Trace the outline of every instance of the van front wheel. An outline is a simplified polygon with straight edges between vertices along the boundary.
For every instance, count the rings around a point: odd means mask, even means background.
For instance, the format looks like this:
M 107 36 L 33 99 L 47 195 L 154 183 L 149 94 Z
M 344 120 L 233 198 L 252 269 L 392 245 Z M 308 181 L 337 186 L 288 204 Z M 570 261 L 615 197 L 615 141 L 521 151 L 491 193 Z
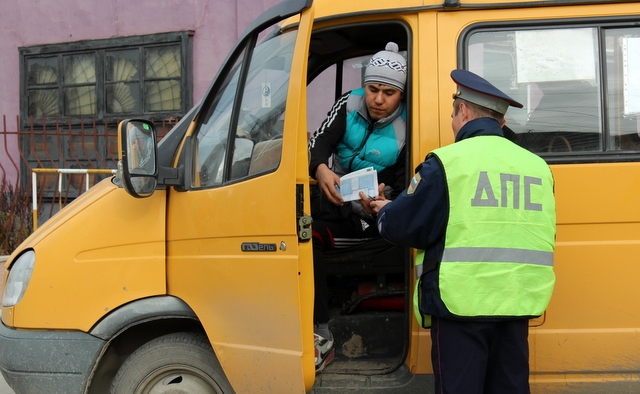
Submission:
M 115 394 L 172 393 L 182 392 L 187 393 L 203 393 L 230 394 L 234 392 L 226 378 L 206 336 L 201 334 L 191 333 L 173 333 L 155 339 L 147 343 L 138 349 L 128 357 L 118 371 L 111 385 L 110 393 Z

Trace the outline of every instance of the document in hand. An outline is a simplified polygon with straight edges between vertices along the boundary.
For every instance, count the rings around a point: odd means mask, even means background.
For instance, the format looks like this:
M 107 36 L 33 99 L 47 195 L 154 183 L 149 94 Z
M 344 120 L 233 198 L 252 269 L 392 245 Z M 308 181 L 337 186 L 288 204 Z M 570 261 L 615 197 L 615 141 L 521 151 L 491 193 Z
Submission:
M 340 178 L 340 186 L 339 191 L 345 202 L 346 201 L 360 200 L 359 193 L 362 190 L 366 196 L 373 197 L 378 196 L 378 184 L 377 171 L 372 167 L 368 167 L 348 174 Z

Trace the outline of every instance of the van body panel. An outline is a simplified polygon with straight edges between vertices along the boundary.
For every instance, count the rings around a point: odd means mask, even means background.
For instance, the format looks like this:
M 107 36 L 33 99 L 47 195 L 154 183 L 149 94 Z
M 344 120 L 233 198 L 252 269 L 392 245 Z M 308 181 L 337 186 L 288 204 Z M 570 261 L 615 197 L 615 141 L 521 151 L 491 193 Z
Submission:
M 362 6 L 358 3 L 335 0 L 328 0 L 330 1 L 317 2 L 313 4 L 316 9 L 315 17 L 321 19 L 328 17 L 334 18 L 341 15 L 386 13 L 395 12 L 418 7 L 422 7 L 426 4 L 436 5 L 441 7 L 443 2 L 439 1 L 411 0 L 399 2 L 392 2 L 381 0 L 370 1 L 367 6 L 367 10 L 363 10 Z
M 21 328 L 88 330 L 107 313 L 132 300 L 165 293 L 165 191 L 159 190 L 149 199 L 132 199 L 125 191 L 106 179 L 101 182 L 49 220 L 23 244 L 24 248 L 34 248 L 36 255 L 35 268 L 28 288 L 21 302 L 13 308 L 13 326 Z
M 640 163 L 612 164 L 556 165 L 552 167 L 556 185 L 558 220 L 555 270 L 557 279 L 554 295 L 549 306 L 544 326 L 531 331 L 532 369 L 542 381 L 561 372 L 567 375 L 593 373 L 610 376 L 612 380 L 628 380 L 627 372 L 638 369 L 637 356 L 640 352 L 640 321 L 620 300 L 640 300 L 640 290 L 635 272 L 640 251 L 640 207 L 633 201 L 638 189 L 629 179 L 640 179 Z M 601 204 L 612 196 L 616 196 L 614 204 Z
M 416 88 L 412 89 L 412 101 L 414 108 L 411 113 L 411 145 L 412 151 L 411 158 L 412 162 L 411 169 L 415 169 L 425 158 L 427 153 L 440 146 L 443 139 L 448 140 L 452 137 L 450 111 L 449 100 L 440 103 L 438 93 L 440 84 L 439 73 L 412 72 L 411 76 L 413 84 Z M 438 35 L 438 13 L 418 13 L 416 35 L 413 40 L 413 62 L 410 67 L 414 70 L 427 69 L 438 70 L 440 61 L 438 57 L 433 55 L 439 51 L 439 42 L 435 39 Z M 414 132 L 418 130 L 422 132 Z

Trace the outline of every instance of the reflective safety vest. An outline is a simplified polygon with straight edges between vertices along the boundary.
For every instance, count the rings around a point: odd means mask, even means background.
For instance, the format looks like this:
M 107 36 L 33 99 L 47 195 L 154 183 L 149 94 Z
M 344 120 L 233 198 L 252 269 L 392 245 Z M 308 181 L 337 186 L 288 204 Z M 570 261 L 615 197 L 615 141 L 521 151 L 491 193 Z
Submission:
M 555 245 L 555 205 L 552 173 L 543 159 L 499 136 L 479 136 L 466 139 L 431 152 L 440 161 L 444 169 L 450 205 L 443 256 L 437 268 L 437 302 L 446 309 L 446 317 L 457 318 L 534 317 L 542 314 L 547 307 L 554 287 L 553 256 Z M 416 289 L 414 300 L 416 315 L 424 327 L 429 323 L 420 319 L 425 312 L 434 313 L 438 308 L 432 305 L 417 305 L 424 299 L 422 291 L 432 291 L 424 288 Z M 423 251 L 419 251 L 415 261 L 420 279 Z M 482 152 L 500 152 L 499 155 L 486 155 Z

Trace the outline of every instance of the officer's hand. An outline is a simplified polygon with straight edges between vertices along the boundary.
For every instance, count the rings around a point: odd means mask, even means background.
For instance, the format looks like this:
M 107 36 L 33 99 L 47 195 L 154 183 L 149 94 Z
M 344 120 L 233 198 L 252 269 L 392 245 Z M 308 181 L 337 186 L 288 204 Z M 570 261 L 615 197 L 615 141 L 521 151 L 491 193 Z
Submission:
M 320 164 L 316 170 L 316 179 L 321 191 L 326 198 L 333 204 L 339 206 L 343 206 L 344 202 L 339 192 L 336 187 L 339 187 L 340 183 L 340 179 L 334 172 L 330 170 L 326 164 Z
M 384 205 L 388 204 L 392 200 L 386 200 L 386 197 L 384 195 L 384 191 L 385 183 L 380 183 L 378 189 L 378 196 L 372 198 L 366 195 L 362 191 L 359 193 L 360 199 L 360 203 L 366 212 L 372 215 L 377 215 L 380 210 Z

